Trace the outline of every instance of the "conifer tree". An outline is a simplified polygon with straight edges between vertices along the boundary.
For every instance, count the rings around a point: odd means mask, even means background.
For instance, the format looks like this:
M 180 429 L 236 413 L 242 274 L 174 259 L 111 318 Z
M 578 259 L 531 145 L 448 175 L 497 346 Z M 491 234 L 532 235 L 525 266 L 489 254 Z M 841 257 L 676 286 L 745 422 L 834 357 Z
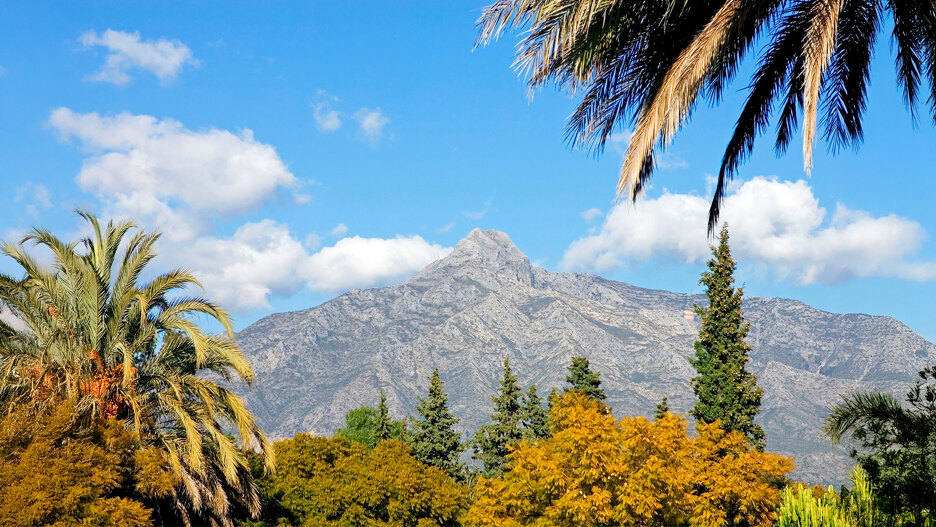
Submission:
M 427 398 L 420 398 L 416 409 L 421 418 L 413 420 L 412 445 L 414 457 L 426 464 L 440 468 L 456 480 L 464 481 L 463 465 L 458 458 L 464 448 L 459 435 L 453 427 L 459 421 L 450 411 L 447 406 L 448 395 L 444 391 L 444 387 L 437 368 L 430 377 Z
M 709 304 L 708 308 L 696 306 L 694 311 L 702 317 L 699 338 L 695 343 L 695 357 L 691 362 L 698 374 L 691 382 L 697 400 L 690 414 L 698 421 L 709 423 L 719 420 L 724 430 L 742 432 L 756 449 L 763 450 L 765 435 L 763 429 L 752 421 L 760 411 L 762 389 L 757 386 L 757 377 L 745 369 L 751 347 L 744 340 L 749 330 L 750 324 L 744 321 L 741 310 L 743 289 L 733 287 L 735 263 L 730 253 L 728 242 L 729 237 L 727 225 L 723 225 L 717 247 L 712 247 L 713 257 L 707 263 L 709 270 L 703 273 L 699 283 L 705 286 Z
M 604 401 L 606 397 L 604 391 L 600 387 L 599 373 L 590 371 L 588 358 L 582 357 L 573 357 L 572 362 L 568 369 L 569 373 L 565 380 L 571 385 L 564 391 L 578 391 L 593 399 L 600 401 Z
M 509 452 L 509 446 L 519 442 L 522 438 L 523 433 L 522 426 L 523 417 L 520 398 L 521 392 L 517 377 L 512 374 L 509 363 L 509 358 L 505 357 L 503 375 L 497 395 L 491 397 L 494 404 L 494 412 L 491 416 L 493 423 L 484 425 L 480 428 L 472 441 L 474 449 L 473 458 L 483 462 L 484 466 L 483 475 L 490 478 L 498 477 L 502 474 L 506 465 L 506 456 Z
M 390 439 L 392 436 L 392 425 L 387 405 L 386 404 L 386 397 L 382 389 L 380 395 L 380 402 L 378 408 L 377 437 L 378 442 Z
M 662 400 L 654 409 L 654 416 L 656 420 L 660 420 L 670 411 L 669 409 L 667 397 L 664 396 Z
M 549 420 L 546 411 L 543 407 L 541 398 L 537 394 L 536 389 L 536 385 L 532 384 L 529 389 L 524 398 L 522 411 L 524 428 L 523 431 L 523 439 L 529 442 L 534 442 L 542 439 L 546 439 L 550 436 L 549 429 Z

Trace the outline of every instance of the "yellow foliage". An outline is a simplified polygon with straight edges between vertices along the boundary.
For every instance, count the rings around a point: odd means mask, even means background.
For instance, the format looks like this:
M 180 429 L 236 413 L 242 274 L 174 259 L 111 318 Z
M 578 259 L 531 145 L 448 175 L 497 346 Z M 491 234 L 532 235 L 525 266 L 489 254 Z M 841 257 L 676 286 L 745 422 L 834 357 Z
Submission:
M 500 480 L 479 479 L 474 501 L 462 520 L 466 525 L 492 527 L 536 526 L 685 525 L 696 527 L 719 527 L 728 525 L 771 526 L 780 497 L 777 482 L 794 468 L 791 458 L 755 451 L 740 432 L 723 432 L 717 424 L 698 424 L 696 437 L 688 436 L 686 419 L 669 414 L 654 423 L 641 417 L 616 420 L 602 404 L 572 391 L 555 404 L 551 412 L 552 437 L 532 445 L 522 441 L 509 456 L 509 469 Z

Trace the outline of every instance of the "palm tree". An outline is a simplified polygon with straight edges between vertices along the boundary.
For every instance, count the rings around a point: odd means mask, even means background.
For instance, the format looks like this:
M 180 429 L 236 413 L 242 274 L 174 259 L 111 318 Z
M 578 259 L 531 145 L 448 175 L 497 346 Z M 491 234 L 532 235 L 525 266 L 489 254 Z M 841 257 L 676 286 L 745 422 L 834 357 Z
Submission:
M 920 377 L 907 395 L 908 406 L 903 406 L 892 394 L 874 392 L 853 394 L 832 409 L 826 420 L 823 432 L 836 444 L 849 433 L 860 445 L 865 452 L 852 451 L 852 454 L 867 473 L 872 484 L 879 492 L 884 510 L 890 514 L 908 512 L 922 522 L 923 511 L 936 512 L 936 365 L 919 372 Z
M 254 373 L 233 339 L 233 329 L 227 312 L 208 301 L 188 294 L 199 283 L 186 271 L 174 270 L 143 282 L 144 267 L 154 258 L 158 233 L 139 230 L 131 222 L 101 224 L 92 213 L 78 212 L 90 226 L 91 236 L 68 244 L 44 229 L 34 229 L 18 244 L 3 244 L 2 251 L 18 263 L 26 275 L 19 279 L 0 274 L 0 301 L 11 307 L 17 319 L 0 321 L 0 410 L 28 402 L 40 404 L 62 397 L 78 400 L 95 418 L 124 420 L 146 446 L 159 448 L 179 482 L 173 500 L 183 520 L 188 524 L 190 511 L 216 524 L 231 525 L 231 500 L 255 514 L 259 512 L 259 498 L 245 454 L 249 450 L 261 452 L 269 469 L 273 466 L 273 450 L 241 399 L 213 379 L 253 381 Z M 52 266 L 45 266 L 23 247 L 27 241 L 51 251 Z M 222 335 L 207 334 L 196 322 L 199 315 L 215 322 L 225 329 Z M 228 434 L 236 432 L 240 446 Z
M 633 125 L 629 147 L 619 173 L 618 190 L 634 200 L 652 175 L 654 150 L 667 146 L 701 96 L 716 104 L 754 41 L 767 43 L 751 79 L 746 100 L 724 154 L 709 217 L 709 232 L 714 228 L 727 181 L 735 175 L 741 162 L 751 152 L 755 138 L 766 130 L 774 110 L 779 110 L 775 149 L 779 156 L 786 150 L 802 115 L 804 169 L 809 172 L 821 112 L 822 133 L 833 149 L 860 144 L 871 55 L 887 14 L 892 25 L 898 81 L 911 114 L 915 117 L 922 75 L 930 81 L 929 106 L 936 120 L 936 4 L 919 0 L 498 0 L 485 9 L 479 21 L 479 44 L 489 43 L 509 27 L 529 27 L 514 64 L 534 88 L 552 80 L 572 91 L 584 89 L 584 97 L 568 122 L 567 137 L 573 145 L 587 144 L 599 152 L 617 126 Z

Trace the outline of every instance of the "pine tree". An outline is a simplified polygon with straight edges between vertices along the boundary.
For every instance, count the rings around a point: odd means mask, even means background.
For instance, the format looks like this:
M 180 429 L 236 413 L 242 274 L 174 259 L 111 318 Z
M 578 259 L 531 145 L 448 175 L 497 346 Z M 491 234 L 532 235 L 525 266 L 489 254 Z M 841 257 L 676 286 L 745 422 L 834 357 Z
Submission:
M 578 391 L 593 399 L 600 401 L 604 401 L 606 397 L 605 393 L 600 387 L 599 373 L 590 371 L 588 358 L 582 357 L 573 357 L 572 362 L 568 369 L 569 373 L 565 380 L 571 385 L 564 391 Z
M 464 448 L 459 435 L 453 427 L 459 421 L 450 411 L 447 406 L 448 395 L 443 391 L 443 383 L 436 368 L 430 378 L 427 398 L 420 398 L 416 409 L 421 419 L 413 419 L 412 445 L 414 457 L 426 464 L 440 468 L 458 481 L 464 481 L 463 465 L 458 458 Z
M 392 437 L 391 422 L 388 408 L 386 404 L 386 397 L 382 389 L 380 395 L 380 402 L 378 408 L 377 436 L 377 440 L 380 441 L 388 440 Z
M 524 428 L 523 431 L 523 439 L 529 442 L 534 442 L 542 439 L 546 439 L 550 436 L 548 415 L 542 405 L 542 400 L 537 394 L 536 389 L 536 385 L 532 384 L 524 398 L 522 411 Z
M 741 310 L 743 289 L 733 287 L 735 264 L 729 250 L 727 225 L 723 225 L 719 238 L 718 247 L 712 247 L 713 257 L 707 263 L 709 271 L 703 273 L 700 282 L 706 289 L 709 304 L 707 308 L 696 306 L 695 310 L 701 317 L 701 327 L 698 339 L 695 343 L 695 357 L 691 362 L 698 374 L 691 382 L 697 400 L 690 414 L 698 421 L 709 423 L 719 420 L 724 430 L 742 432 L 754 446 L 760 450 L 764 447 L 765 434 L 761 427 L 752 421 L 760 411 L 762 389 L 757 386 L 757 378 L 745 369 L 751 347 L 744 340 L 749 330 L 750 324 L 744 321 Z
M 472 441 L 474 449 L 473 458 L 483 462 L 484 468 L 482 475 L 493 478 L 498 477 L 502 474 L 506 465 L 506 456 L 509 452 L 509 447 L 522 439 L 522 410 L 520 402 L 521 392 L 516 376 L 512 374 L 509 363 L 509 358 L 504 358 L 504 364 L 503 376 L 497 396 L 491 396 L 494 404 L 494 412 L 491 416 L 493 422 L 480 428 Z
M 667 397 L 664 396 L 662 400 L 654 409 L 654 416 L 656 420 L 662 419 L 670 411 L 669 409 Z

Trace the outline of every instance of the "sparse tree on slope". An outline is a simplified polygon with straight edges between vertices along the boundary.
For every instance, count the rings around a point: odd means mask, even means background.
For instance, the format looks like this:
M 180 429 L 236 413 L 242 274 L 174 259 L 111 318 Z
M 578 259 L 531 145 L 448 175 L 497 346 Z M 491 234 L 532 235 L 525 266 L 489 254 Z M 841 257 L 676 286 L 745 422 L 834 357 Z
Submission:
M 604 401 L 606 396 L 603 390 L 600 386 L 599 372 L 591 372 L 588 358 L 582 357 L 573 357 L 571 364 L 568 369 L 569 373 L 565 380 L 571 385 L 564 391 L 578 391 L 589 397 L 599 401 Z
M 728 230 L 725 224 L 720 233 L 718 246 L 712 248 L 714 257 L 707 262 L 709 271 L 703 273 L 699 282 L 705 286 L 709 304 L 708 308 L 696 306 L 695 310 L 701 317 L 701 327 L 698 339 L 695 343 L 695 358 L 690 361 L 699 374 L 691 382 L 697 400 L 690 414 L 698 421 L 708 423 L 718 420 L 726 431 L 740 431 L 757 449 L 764 449 L 765 435 L 763 429 L 753 421 L 760 410 L 762 390 L 757 384 L 757 377 L 745 369 L 751 347 L 744 341 L 751 325 L 744 321 L 741 310 L 743 290 L 733 288 L 735 264 L 728 245 Z
M 548 415 L 542 405 L 542 400 L 537 394 L 536 389 L 536 385 L 532 384 L 524 398 L 522 411 L 524 428 L 523 431 L 523 439 L 529 442 L 534 442 L 549 437 L 549 420 Z
M 504 358 L 504 364 L 503 376 L 497 395 L 492 397 L 495 412 L 491 415 L 493 423 L 482 426 L 478 431 L 473 441 L 474 451 L 473 458 L 483 462 L 484 466 L 483 475 L 487 477 L 498 477 L 504 470 L 509 447 L 521 440 L 523 435 L 522 426 L 521 390 L 517 382 L 517 377 L 512 374 L 509 364 L 509 358 Z
M 455 424 L 459 421 L 450 411 L 447 406 L 448 395 L 444 391 L 444 387 L 437 368 L 430 377 L 427 398 L 420 398 L 417 407 L 419 418 L 412 421 L 412 445 L 414 457 L 426 464 L 440 468 L 458 481 L 464 480 L 464 466 L 459 460 L 463 447 L 460 436 L 454 429 Z

